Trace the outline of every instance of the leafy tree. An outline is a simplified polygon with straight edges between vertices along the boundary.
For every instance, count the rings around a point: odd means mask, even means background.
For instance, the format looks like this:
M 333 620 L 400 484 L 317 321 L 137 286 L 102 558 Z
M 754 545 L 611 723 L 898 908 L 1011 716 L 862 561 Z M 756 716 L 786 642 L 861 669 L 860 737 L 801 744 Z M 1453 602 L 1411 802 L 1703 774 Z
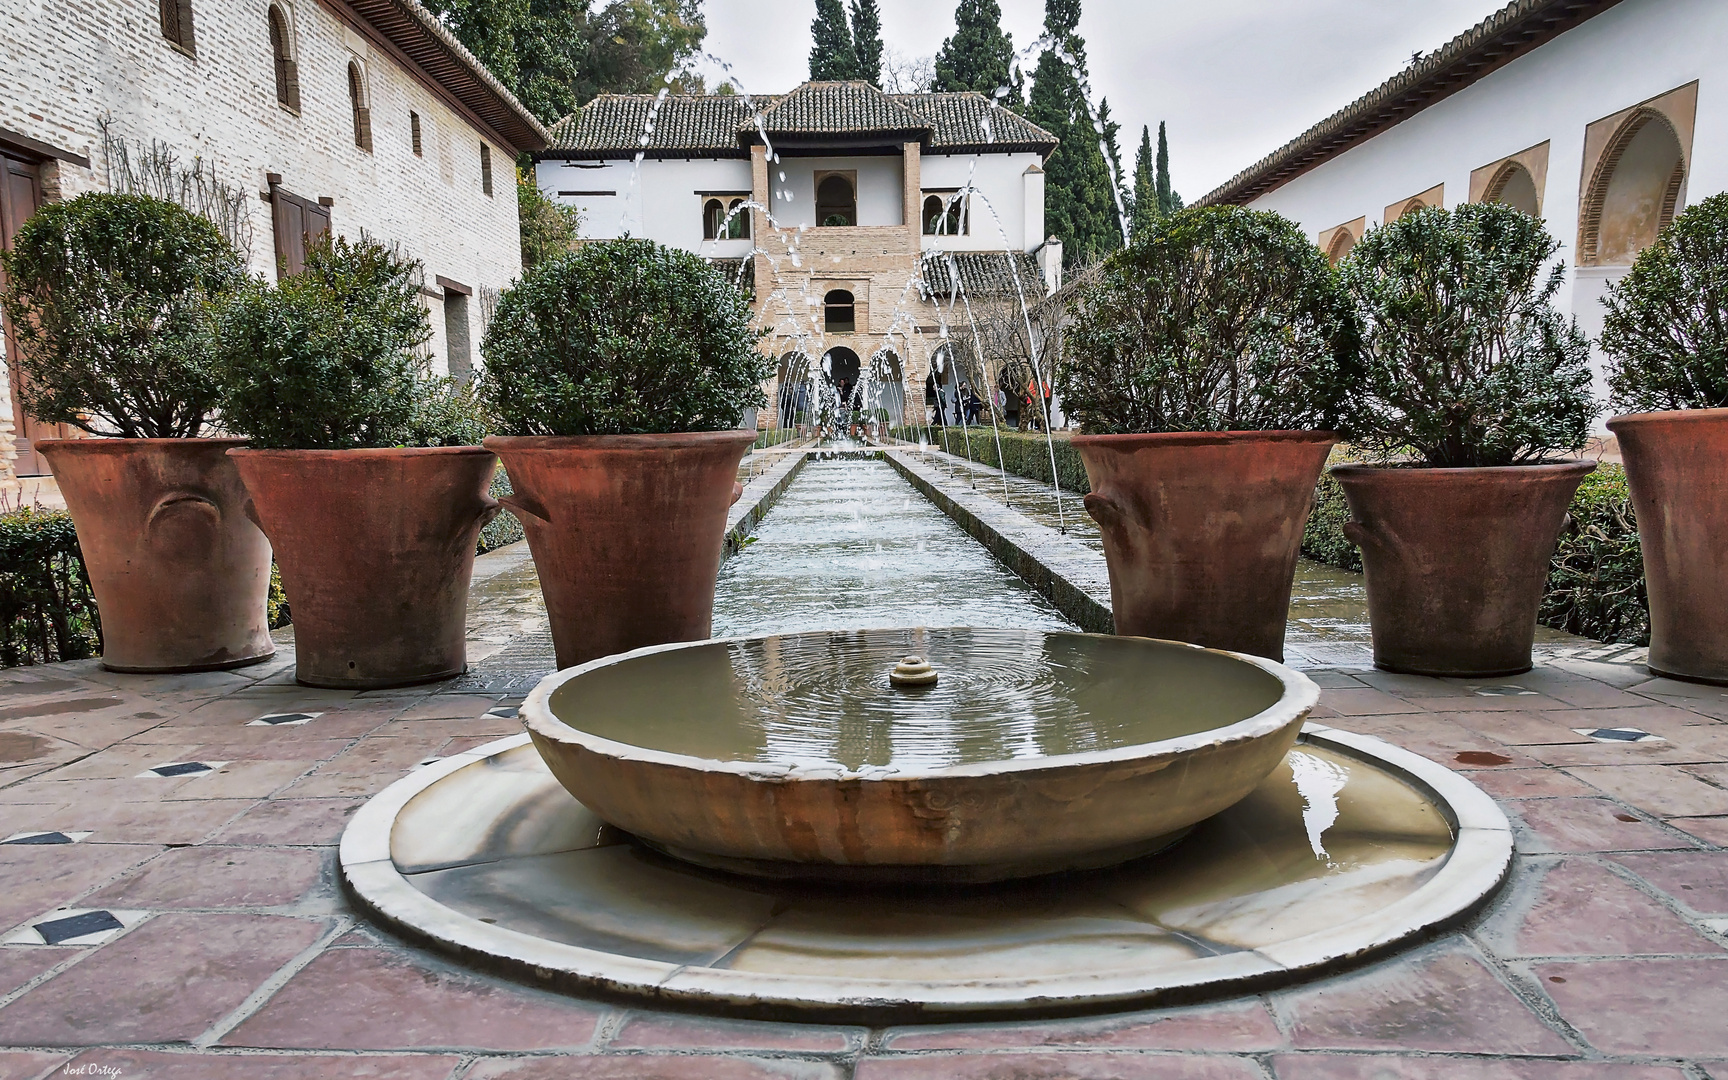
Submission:
M 1633 412 L 1728 407 L 1728 194 L 1717 194 L 1684 211 L 1636 260 L 1630 272 L 1610 289 L 1601 345 L 1611 357 L 1608 379 L 1614 408 Z
M 955 12 L 956 32 L 945 40 L 935 60 L 935 90 L 941 92 L 975 91 L 993 97 L 1002 89 L 1008 91 L 1003 103 L 1016 109 L 1022 106 L 1022 90 L 1013 68 L 1014 52 L 1011 37 L 1001 29 L 1001 10 L 996 0 L 961 0 Z
M 1172 190 L 1169 167 L 1169 153 L 1165 122 L 1161 121 L 1159 131 L 1156 164 L 1156 188 L 1158 213 L 1162 216 L 1168 216 L 1184 208 L 1182 198 Z
M 1393 457 L 1413 449 L 1432 467 L 1503 466 L 1538 460 L 1555 451 L 1574 451 L 1585 443 L 1597 406 L 1592 398 L 1588 338 L 1552 305 L 1563 278 L 1563 265 L 1548 266 L 1558 246 L 1540 221 L 1502 204 L 1468 204 L 1453 210 L 1426 208 L 1370 231 L 1339 266 L 1339 281 L 1360 333 L 1356 385 L 1345 405 L 1340 434 L 1366 453 Z
M 540 191 L 532 169 L 519 169 L 517 178 L 520 244 L 523 267 L 527 269 L 570 249 L 579 232 L 580 216 L 576 209 L 556 203 Z
M 842 0 L 816 0 L 816 15 L 812 25 L 813 46 L 809 57 L 810 79 L 817 81 L 845 81 L 859 78 L 858 58 Z
M 1332 420 L 1343 386 L 1347 336 L 1327 259 L 1295 224 L 1276 214 L 1231 207 L 1197 209 L 1154 223 L 1150 233 L 1105 260 L 1099 277 L 1081 292 L 1054 383 L 1065 409 L 1089 433 L 1322 429 Z
M 707 34 L 699 0 L 612 0 L 596 10 L 593 0 L 426 0 L 427 7 L 539 119 L 550 124 L 603 92 L 638 93 L 655 91 L 688 66 Z
M 1064 241 L 1064 264 L 1070 267 L 1089 265 L 1122 246 L 1121 222 L 1115 204 L 1111 175 L 1081 82 L 1086 73 L 1085 42 L 1074 32 L 1080 16 L 1080 0 L 1047 0 L 1045 30 L 1054 46 L 1043 51 L 1035 71 L 1026 112 L 1027 118 L 1057 137 L 1059 144 L 1046 164 L 1046 231 Z
M 1136 244 L 1147 236 L 1160 218 L 1159 203 L 1153 172 L 1153 154 L 1148 127 L 1143 126 L 1142 141 L 1137 151 L 1130 205 L 1131 238 Z
M 853 45 L 856 58 L 859 77 L 874 86 L 880 87 L 882 83 L 883 51 L 880 15 L 877 0 L 851 0 L 851 24 Z
M 246 277 L 239 254 L 210 222 L 176 204 L 147 196 L 92 193 L 44 206 L 18 230 L 12 250 L 0 254 L 8 281 L 2 301 L 21 348 L 15 362 L 26 377 L 21 404 L 42 421 L 70 424 L 88 432 L 135 438 L 193 437 L 199 435 L 217 404 L 218 390 L 211 359 L 212 303 L 242 286 Z

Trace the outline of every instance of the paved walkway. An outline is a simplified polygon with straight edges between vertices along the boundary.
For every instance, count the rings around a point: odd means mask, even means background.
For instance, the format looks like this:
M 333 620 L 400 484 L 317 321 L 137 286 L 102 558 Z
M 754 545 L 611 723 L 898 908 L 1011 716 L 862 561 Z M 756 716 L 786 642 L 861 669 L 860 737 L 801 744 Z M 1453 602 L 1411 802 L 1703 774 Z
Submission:
M 1468 1080 L 1728 1080 L 1728 690 L 1651 678 L 1635 664 L 1550 655 L 1534 673 L 1480 685 L 1333 667 L 1311 672 L 1326 687 L 1317 716 L 1338 727 L 1375 734 L 1463 771 L 1500 800 L 1519 828 L 1517 869 L 1505 892 L 1471 924 L 1404 954 L 1289 990 L 1175 1009 L 1059 1021 L 879 1029 L 731 1021 L 558 996 L 478 973 L 365 927 L 335 885 L 334 846 L 348 817 L 363 800 L 420 764 L 520 730 L 511 697 L 475 677 L 413 690 L 352 694 L 293 685 L 291 634 L 272 663 L 240 672 L 171 677 L 122 676 L 84 662 L 0 673 L 0 1021 L 0 1080 L 55 1075 L 198 1078 L 428 1077 L 960 1080 L 1271 1080 L 1464 1078 Z M 540 627 L 531 566 L 519 546 L 483 558 L 470 624 L 476 667 L 491 671 Z

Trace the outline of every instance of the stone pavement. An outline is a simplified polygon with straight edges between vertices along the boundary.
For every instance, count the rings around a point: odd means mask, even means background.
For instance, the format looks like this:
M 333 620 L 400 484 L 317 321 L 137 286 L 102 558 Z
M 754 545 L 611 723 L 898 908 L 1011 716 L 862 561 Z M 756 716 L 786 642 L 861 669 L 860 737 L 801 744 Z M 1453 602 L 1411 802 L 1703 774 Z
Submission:
M 1499 800 L 1518 827 L 1518 862 L 1506 890 L 1469 925 L 1422 946 L 1307 985 L 1184 1008 L 1052 1021 L 885 1028 L 735 1021 L 555 995 L 475 972 L 365 926 L 336 887 L 334 849 L 346 819 L 363 800 L 422 763 L 520 730 L 511 699 L 463 680 L 423 688 L 355 694 L 293 685 L 291 634 L 274 662 L 235 673 L 125 677 L 86 662 L 0 672 L 0 1079 L 69 1075 L 248 1078 L 354 1077 L 573 1078 L 1131 1080 L 1463 1078 L 1467 1080 L 1728 1080 L 1728 690 L 1651 678 L 1636 664 L 1551 655 L 1532 673 L 1483 685 L 1333 667 L 1310 672 L 1325 687 L 1317 719 L 1380 736 L 1464 772 Z M 519 546 L 482 558 L 470 628 L 476 656 L 501 656 L 539 626 L 531 568 Z

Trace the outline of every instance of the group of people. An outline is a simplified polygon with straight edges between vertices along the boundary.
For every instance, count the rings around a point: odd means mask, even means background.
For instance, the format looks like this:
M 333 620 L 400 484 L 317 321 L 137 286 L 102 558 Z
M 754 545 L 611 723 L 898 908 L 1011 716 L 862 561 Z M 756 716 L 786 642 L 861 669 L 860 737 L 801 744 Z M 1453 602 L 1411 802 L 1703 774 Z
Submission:
M 1005 369 L 1001 374 L 994 394 L 997 413 L 1009 426 L 1030 431 L 1042 431 L 1051 397 L 1048 381 L 1030 378 L 1024 388 L 1019 388 L 1009 372 Z M 980 424 L 987 403 L 976 394 L 967 381 L 961 381 L 957 387 L 932 385 L 930 422 L 938 426 Z

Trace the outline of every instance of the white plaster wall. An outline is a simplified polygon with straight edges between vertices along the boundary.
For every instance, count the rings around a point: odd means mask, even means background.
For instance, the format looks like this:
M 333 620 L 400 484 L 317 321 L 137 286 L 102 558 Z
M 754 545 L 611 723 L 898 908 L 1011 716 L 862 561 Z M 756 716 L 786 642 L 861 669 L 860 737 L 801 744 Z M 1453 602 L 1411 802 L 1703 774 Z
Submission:
M 1448 208 L 1468 200 L 1470 171 L 1547 140 L 1551 145 L 1542 209 L 1569 273 L 1558 303 L 1577 314 L 1581 328 L 1594 337 L 1601 329 L 1600 297 L 1607 282 L 1625 271 L 1606 268 L 1572 269 L 1577 239 L 1585 128 L 1593 122 L 1697 80 L 1699 84 L 1698 112 L 1684 206 L 1728 188 L 1728 68 L 1721 45 L 1728 40 L 1728 4 L 1718 0 L 1626 0 L 1429 109 L 1253 202 L 1254 208 L 1275 210 L 1297 221 L 1311 236 L 1364 215 L 1371 225 L 1381 221 L 1386 206 L 1443 183 Z
M 779 163 L 769 162 L 770 212 L 780 227 L 815 226 L 815 173 L 819 171 L 857 171 L 858 226 L 897 226 L 902 224 L 903 165 L 900 153 L 848 157 L 781 157 Z
M 736 192 L 747 198 L 752 186 L 748 159 L 644 159 L 639 169 L 634 161 L 565 161 L 548 159 L 536 165 L 538 186 L 547 196 L 564 205 L 577 207 L 582 216 L 581 236 L 590 239 L 613 239 L 627 234 L 715 257 L 744 257 L 752 251 L 750 240 L 703 241 L 700 194 Z M 613 195 L 572 195 L 565 192 L 609 192 Z
M 492 142 L 493 195 L 481 191 L 480 132 L 410 72 L 315 0 L 289 3 L 302 91 L 299 116 L 276 103 L 266 0 L 199 0 L 195 4 L 196 58 L 178 51 L 162 37 L 156 0 L 85 0 L 74 8 L 41 0 L 12 0 L 0 22 L 0 126 L 91 159 L 89 170 L 59 161 L 54 179 L 62 197 L 108 188 L 96 120 L 110 115 L 113 131 L 135 145 L 161 140 L 185 162 L 201 156 L 219 177 L 248 195 L 251 270 L 272 280 L 276 277 L 271 205 L 261 199 L 268 173 L 281 173 L 283 187 L 306 198 L 329 197 L 334 231 L 354 238 L 363 231 L 401 244 L 407 253 L 424 261 L 429 286 L 439 274 L 475 289 L 504 287 L 521 272 L 512 154 Z M 347 63 L 357 56 L 368 72 L 374 152 L 354 146 L 347 80 Z M 442 300 L 428 298 L 438 363 L 444 357 Z M 424 157 L 412 154 L 409 111 L 422 117 Z
M 922 246 L 927 250 L 1029 250 L 1037 246 L 1042 237 L 1028 238 L 1026 169 L 1041 162 L 1040 154 L 923 155 L 921 162 L 921 182 L 923 189 L 959 189 L 969 184 L 975 191 L 970 232 L 960 236 L 924 236 Z M 1039 206 L 1038 222 L 1041 233 L 1042 214 Z

